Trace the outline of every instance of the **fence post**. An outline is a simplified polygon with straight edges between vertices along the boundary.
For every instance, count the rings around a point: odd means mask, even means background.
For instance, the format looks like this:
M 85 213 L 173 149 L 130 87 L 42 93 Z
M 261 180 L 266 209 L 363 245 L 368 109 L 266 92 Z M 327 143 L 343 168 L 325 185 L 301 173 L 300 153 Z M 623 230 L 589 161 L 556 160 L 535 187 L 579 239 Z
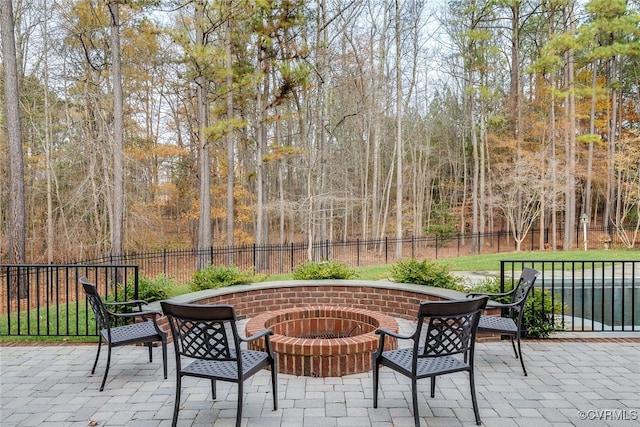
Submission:
M 534 247 L 535 242 L 534 238 L 535 230 L 532 229 L 531 232 L 531 250 L 532 250 L 536 249 Z
M 415 240 L 413 234 L 411 237 L 411 254 L 412 258 L 415 258 Z
M 167 250 L 165 247 L 163 250 L 163 274 L 166 276 L 168 276 L 167 267 Z
M 256 260 L 257 254 L 257 252 L 256 243 L 253 243 L 252 248 L 253 265 L 254 271 L 259 272 Z
M 290 245 L 290 271 L 293 271 L 294 267 L 294 245 L 292 242 Z
M 388 238 L 389 237 L 385 236 L 385 264 L 388 264 Z
M 438 257 L 438 236 L 436 233 L 435 238 L 435 258 L 437 261 Z
M 360 252 L 359 237 L 356 241 L 356 251 L 357 255 L 356 266 L 360 266 Z

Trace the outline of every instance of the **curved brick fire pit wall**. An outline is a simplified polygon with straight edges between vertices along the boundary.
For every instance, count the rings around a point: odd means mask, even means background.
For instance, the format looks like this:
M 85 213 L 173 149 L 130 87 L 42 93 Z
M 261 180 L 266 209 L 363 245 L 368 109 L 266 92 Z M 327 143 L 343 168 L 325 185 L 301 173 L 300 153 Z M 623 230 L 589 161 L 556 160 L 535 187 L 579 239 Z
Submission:
M 264 282 L 200 291 L 171 298 L 172 302 L 212 304 L 232 304 L 239 319 L 254 317 L 265 312 L 297 307 L 324 305 L 350 307 L 381 312 L 389 316 L 415 320 L 419 302 L 430 300 L 446 300 L 464 298 L 464 294 L 455 291 L 433 287 L 382 281 L 349 280 L 293 281 Z
M 279 372 L 301 376 L 328 377 L 335 377 L 364 372 L 371 370 L 372 354 L 377 348 L 379 339 L 374 330 L 380 328 L 388 329 L 394 332 L 398 332 L 398 325 L 395 319 L 379 312 L 349 307 L 313 306 L 291 308 L 263 313 L 250 319 L 246 326 L 246 335 L 249 337 L 266 328 L 272 329 L 274 334 L 271 338 L 272 349 L 277 355 Z M 396 338 L 385 340 L 385 350 L 397 348 Z M 263 340 L 252 342 L 250 348 L 263 351 Z
M 294 309 L 323 306 L 344 307 L 381 313 L 393 317 L 415 320 L 419 303 L 428 300 L 436 301 L 465 298 L 462 293 L 445 289 L 409 284 L 402 284 L 385 281 L 343 280 L 323 280 L 319 281 L 293 281 L 265 282 L 207 290 L 183 295 L 170 299 L 174 302 L 212 304 L 229 304 L 233 306 L 239 319 L 254 318 L 268 312 L 290 312 Z M 310 370 L 310 375 L 323 375 L 321 370 Z M 160 324 L 167 329 L 166 319 L 161 319 Z

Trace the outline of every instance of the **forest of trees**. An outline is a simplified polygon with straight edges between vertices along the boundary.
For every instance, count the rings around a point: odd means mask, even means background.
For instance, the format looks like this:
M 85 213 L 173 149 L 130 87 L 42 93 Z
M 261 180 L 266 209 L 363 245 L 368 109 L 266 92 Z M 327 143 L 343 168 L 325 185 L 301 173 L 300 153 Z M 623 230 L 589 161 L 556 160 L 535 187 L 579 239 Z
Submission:
M 509 229 L 517 243 L 533 228 L 560 230 L 538 246 L 569 249 L 576 246 L 574 231 L 584 213 L 590 225 L 605 225 L 632 247 L 640 237 L 640 0 L 237 0 L 0 0 L 2 51 L 0 162 L 0 262 L 60 262 L 140 250 L 370 238 L 431 234 L 455 230 L 480 236 L 488 230 Z M 483 244 L 481 236 L 469 248 Z

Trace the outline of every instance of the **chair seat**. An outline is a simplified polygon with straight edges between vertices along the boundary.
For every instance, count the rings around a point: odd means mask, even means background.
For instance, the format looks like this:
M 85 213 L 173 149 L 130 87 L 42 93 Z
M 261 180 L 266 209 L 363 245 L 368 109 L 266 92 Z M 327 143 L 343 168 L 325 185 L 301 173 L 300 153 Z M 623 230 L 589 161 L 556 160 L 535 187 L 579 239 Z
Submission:
M 489 331 L 508 334 L 516 335 L 518 331 L 518 328 L 515 322 L 510 318 L 505 317 L 487 316 L 484 315 L 480 317 L 478 328 L 479 331 Z
M 417 378 L 422 378 L 431 376 L 436 373 L 439 375 L 461 371 L 470 370 L 470 365 L 458 358 L 451 356 L 439 356 L 437 357 L 426 357 L 417 359 Z M 411 376 L 412 368 L 413 348 L 404 348 L 402 349 L 387 351 L 382 353 L 380 363 L 400 372 L 404 372 L 406 375 Z M 423 348 L 419 348 L 419 353 L 423 352 Z
M 162 338 L 154 326 L 153 321 L 145 321 L 111 328 L 111 343 L 113 346 L 124 345 L 131 343 L 144 341 L 146 338 L 150 341 L 162 341 Z M 105 340 L 109 343 L 109 338 L 107 330 L 102 330 L 101 333 Z
M 192 376 L 218 379 L 223 380 L 237 382 L 241 376 L 238 374 L 237 361 L 208 360 L 196 359 L 181 370 L 182 374 Z M 242 377 L 247 377 L 264 366 L 269 364 L 268 354 L 265 352 L 246 350 L 242 350 L 241 353 L 243 374 Z

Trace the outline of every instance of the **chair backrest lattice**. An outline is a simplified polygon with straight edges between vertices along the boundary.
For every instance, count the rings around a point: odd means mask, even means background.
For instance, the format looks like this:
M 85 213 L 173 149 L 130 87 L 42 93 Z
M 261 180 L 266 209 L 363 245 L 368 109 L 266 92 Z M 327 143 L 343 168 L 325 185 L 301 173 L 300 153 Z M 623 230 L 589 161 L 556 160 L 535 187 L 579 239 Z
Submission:
M 229 338 L 228 329 L 225 325 L 225 322 L 217 321 L 199 321 L 187 319 L 175 319 L 175 326 L 179 336 L 180 353 L 185 356 L 201 359 L 216 360 L 236 360 L 235 351 L 232 350 L 233 337 Z
M 421 303 L 418 314 L 416 337 L 423 337 L 415 340 L 414 347 L 414 353 L 419 357 L 439 357 L 465 353 L 473 349 L 477 327 L 481 312 L 486 305 L 488 297 L 479 297 L 471 299 L 458 301 L 428 302 Z M 422 333 L 423 324 L 427 326 L 426 333 Z
M 180 355 L 198 359 L 222 361 L 237 361 L 240 345 L 240 340 L 237 330 L 235 313 L 232 306 L 226 305 L 171 304 L 162 304 L 163 312 L 167 315 L 177 351 Z
M 108 311 L 98 293 L 96 286 L 81 279 L 80 282 L 81 282 L 88 301 L 94 313 L 98 326 L 102 329 L 109 329 L 110 325 L 110 317 Z
M 524 306 L 530 294 L 533 290 L 534 284 L 539 274 L 537 270 L 528 267 L 524 267 L 511 299 L 511 303 L 518 303 L 510 308 L 509 313 L 511 318 L 517 321 L 520 317 L 523 311 Z

